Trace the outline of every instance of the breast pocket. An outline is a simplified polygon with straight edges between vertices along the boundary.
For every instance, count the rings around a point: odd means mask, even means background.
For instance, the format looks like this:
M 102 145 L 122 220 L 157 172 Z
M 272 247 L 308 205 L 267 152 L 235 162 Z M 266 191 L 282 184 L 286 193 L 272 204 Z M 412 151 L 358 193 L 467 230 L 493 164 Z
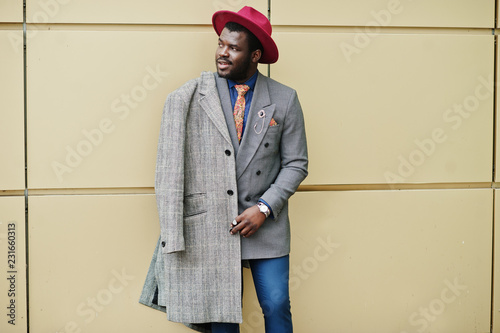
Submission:
M 197 215 L 202 214 L 207 212 L 206 201 L 206 193 L 195 193 L 193 194 L 189 194 L 184 197 L 183 212 L 184 217 L 196 216 Z
M 261 153 L 266 155 L 271 154 L 275 154 L 278 152 L 280 144 L 281 138 L 281 126 L 277 125 L 275 126 L 269 127 L 265 134 L 265 135 L 261 143 L 260 151 Z
M 281 126 L 280 125 L 276 125 L 274 126 L 270 126 L 268 129 L 266 134 L 271 134 L 278 133 L 280 130 Z

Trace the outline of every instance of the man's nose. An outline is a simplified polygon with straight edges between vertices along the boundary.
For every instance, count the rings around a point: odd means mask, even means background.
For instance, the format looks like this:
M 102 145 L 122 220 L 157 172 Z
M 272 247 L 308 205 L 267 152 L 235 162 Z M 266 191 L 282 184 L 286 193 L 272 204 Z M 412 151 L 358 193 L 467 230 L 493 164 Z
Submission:
M 222 47 L 221 47 L 219 51 L 219 57 L 228 57 L 228 47 L 226 46 Z

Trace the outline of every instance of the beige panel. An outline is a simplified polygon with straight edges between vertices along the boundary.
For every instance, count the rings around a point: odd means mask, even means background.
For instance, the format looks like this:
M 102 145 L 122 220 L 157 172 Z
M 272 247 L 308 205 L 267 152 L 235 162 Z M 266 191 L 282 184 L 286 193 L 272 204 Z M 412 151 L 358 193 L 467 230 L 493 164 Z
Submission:
M 310 174 L 303 184 L 411 183 L 432 182 L 490 182 L 492 178 L 493 110 L 493 64 L 494 40 L 492 36 L 426 35 L 380 35 L 364 40 L 357 34 L 295 33 L 278 32 L 275 37 L 280 46 L 281 58 L 276 65 L 271 65 L 271 77 L 297 89 L 305 112 L 310 158 Z
M 490 318 L 493 190 L 416 190 L 412 191 L 332 192 L 304 192 L 295 194 L 291 201 L 292 237 L 291 270 L 290 286 L 295 330 L 299 332 L 385 333 L 444 332 L 462 333 L 489 332 Z M 264 332 L 257 314 L 259 310 L 253 301 L 245 302 L 246 311 L 244 332 Z
M 271 13 L 272 23 L 278 25 L 323 25 L 346 26 L 414 26 L 437 27 L 494 27 L 495 9 L 495 0 L 421 0 L 417 1 L 409 0 L 365 0 L 361 1 L 339 0 L 335 1 L 325 0 L 308 1 L 292 0 L 272 0 L 271 5 Z
M 57 196 L 29 197 L 30 243 L 30 318 L 31 332 L 58 332 L 62 333 L 83 332 L 101 333 L 108 332 L 167 332 L 177 333 L 190 331 L 181 325 L 168 322 L 165 314 L 137 303 L 159 233 L 154 195 L 105 195 L 83 196 Z
M 413 332 L 428 325 L 428 329 L 438 332 L 488 332 L 490 307 L 492 190 L 430 190 L 428 191 L 298 193 L 293 197 L 291 215 L 293 220 L 291 285 L 294 322 L 297 332 Z M 32 329 L 43 332 L 71 332 L 80 329 L 84 332 L 132 331 L 149 332 L 189 332 L 180 325 L 168 322 L 162 313 L 147 308 L 137 303 L 138 298 L 158 232 L 154 195 L 105 196 L 56 196 L 30 197 L 30 289 Z M 243 332 L 263 332 L 262 323 L 249 273 L 245 271 L 246 282 Z M 425 320 L 420 309 L 427 310 L 433 320 Z M 301 223 L 311 219 L 316 223 Z
M 214 71 L 214 56 L 216 44 L 216 35 L 209 27 L 176 32 L 144 31 L 38 31 L 28 49 L 28 162 L 29 188 L 128 187 L 142 187 L 153 186 L 157 139 L 163 105 L 167 94 L 188 80 L 196 77 L 204 70 Z
M 0 190 L 13 190 L 24 189 L 24 106 L 23 67 L 23 35 L 22 31 L 12 30 L 0 31 L 0 57 L 2 60 L 0 64 L 0 90 L 8 93 L 3 93 L 0 99 L 0 155 L 2 158 L 0 165 Z
M 27 332 L 27 317 L 26 284 L 25 219 L 25 202 L 24 197 L 0 197 L 0 271 L 1 275 L 0 284 L 0 317 L 1 315 L 0 328 L 0 332 L 17 333 L 23 333 Z
M 44 23 L 48 22 L 61 23 L 146 23 L 179 24 L 211 24 L 211 18 L 213 13 L 218 10 L 231 10 L 236 11 L 246 5 L 253 7 L 267 14 L 267 0 L 249 0 L 245 1 L 239 0 L 195 0 L 175 1 L 153 0 L 139 1 L 129 0 L 106 0 L 102 1 L 96 0 L 27 0 L 27 22 L 32 23 Z
M 5 0 L 0 2 L 0 22 L 23 22 L 23 0 Z

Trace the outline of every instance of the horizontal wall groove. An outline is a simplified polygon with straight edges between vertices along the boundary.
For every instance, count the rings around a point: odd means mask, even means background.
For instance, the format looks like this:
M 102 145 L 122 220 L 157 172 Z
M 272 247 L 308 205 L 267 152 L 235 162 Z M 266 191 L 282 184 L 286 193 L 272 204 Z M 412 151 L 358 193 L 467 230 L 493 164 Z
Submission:
M 137 188 L 80 188 L 48 189 L 28 189 L 28 196 L 38 196 L 61 195 L 119 195 L 150 194 L 154 194 L 154 187 L 139 187 Z
M 24 190 L 0 190 L 0 196 L 24 196 Z
M 428 190 L 451 189 L 500 189 L 500 183 L 484 182 L 474 182 L 472 183 L 430 183 L 408 184 L 328 184 L 300 185 L 297 192 L 314 192 L 345 191 L 363 191 L 392 190 L 396 191 L 401 190 Z M 139 187 L 135 188 L 131 187 L 129 188 L 75 188 L 53 189 L 28 189 L 28 196 L 73 195 L 123 195 L 146 194 L 154 194 L 154 187 Z M 25 194 L 22 190 L 14 191 L 1 191 L 0 196 L 20 196 Z
M 500 30 L 492 27 L 485 28 L 463 27 L 406 27 L 402 26 L 398 27 L 388 26 L 343 26 L 283 25 L 273 25 L 273 33 L 287 32 L 314 33 L 355 33 L 365 32 L 369 34 L 440 34 L 477 35 L 486 35 L 499 34 Z M 75 23 L 27 23 L 27 30 L 40 30 L 44 31 L 54 30 L 77 31 L 151 31 L 194 32 L 213 32 L 212 25 L 202 24 L 177 24 L 167 23 L 163 24 L 145 23 Z M 22 23 L 16 24 L 12 23 L 1 23 L 0 29 L 10 29 L 8 30 L 22 29 Z
M 23 23 L 0 23 L 0 30 L 22 30 L 23 28 Z
M 365 33 L 374 35 L 379 34 L 443 34 L 476 35 L 491 35 L 495 29 L 492 27 L 481 28 L 465 27 L 408 27 L 402 26 L 398 27 L 394 26 L 342 26 L 316 26 L 306 25 L 302 26 L 298 25 L 273 25 L 273 32 L 316 33 Z
M 301 185 L 298 190 L 303 192 L 318 191 L 351 191 L 364 190 L 362 191 L 371 190 L 375 191 L 378 190 L 427 190 L 450 189 L 491 189 L 500 188 L 500 183 L 482 182 L 477 182 L 475 183 L 430 183 L 408 184 L 349 184 L 327 185 Z
M 201 24 L 143 24 L 113 23 L 45 23 L 27 23 L 27 30 L 40 30 L 42 31 L 47 30 L 82 31 L 157 31 L 180 32 L 213 32 L 213 29 L 211 25 Z

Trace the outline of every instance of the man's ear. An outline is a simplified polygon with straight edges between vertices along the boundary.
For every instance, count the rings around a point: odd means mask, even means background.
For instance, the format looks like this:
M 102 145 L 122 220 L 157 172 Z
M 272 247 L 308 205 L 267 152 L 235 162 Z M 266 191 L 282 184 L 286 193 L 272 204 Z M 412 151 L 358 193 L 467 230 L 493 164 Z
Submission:
M 262 55 L 262 51 L 259 49 L 258 49 L 252 52 L 252 54 L 251 59 L 253 63 L 258 63 Z

